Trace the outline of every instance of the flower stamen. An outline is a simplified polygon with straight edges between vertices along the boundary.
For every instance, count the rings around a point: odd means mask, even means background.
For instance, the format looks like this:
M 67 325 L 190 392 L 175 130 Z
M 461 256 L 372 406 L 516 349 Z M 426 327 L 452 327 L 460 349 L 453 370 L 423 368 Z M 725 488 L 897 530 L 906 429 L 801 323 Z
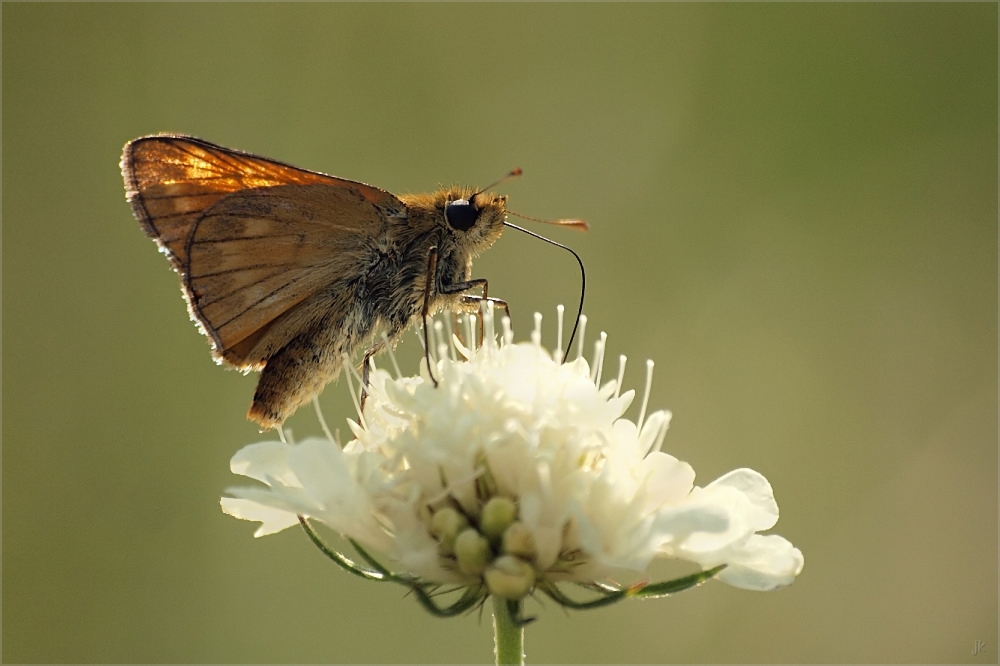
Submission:
M 440 320 L 435 319 L 433 323 L 432 328 L 434 334 L 432 338 L 436 352 L 436 358 L 432 358 L 436 365 L 442 358 L 449 358 L 448 347 L 451 346 L 454 350 L 453 346 L 448 344 L 451 338 L 445 339 L 443 332 L 445 327 Z
M 468 344 L 468 349 L 473 352 L 475 352 L 477 345 L 477 337 L 476 333 L 477 315 L 474 313 L 469 313 L 466 317 Z
M 513 345 L 513 334 L 512 325 L 510 317 L 505 314 L 501 319 L 502 335 L 503 345 Z
M 541 329 L 542 317 L 541 313 L 536 312 L 534 315 L 534 326 L 530 338 L 532 343 L 537 347 L 541 348 Z
M 396 379 L 399 379 L 403 377 L 397 358 L 394 352 L 394 348 L 389 339 L 386 331 L 382 331 L 382 337 L 384 348 L 387 352 L 394 370 Z
M 559 304 L 557 307 L 557 342 L 553 354 L 553 359 L 557 364 L 561 364 L 564 352 L 562 351 L 563 343 L 564 313 L 565 309 L 563 305 Z
M 623 382 L 626 364 L 627 359 L 625 355 L 619 355 L 619 371 L 617 377 L 614 398 L 616 399 L 620 397 L 620 393 Z
M 444 319 L 446 331 L 446 338 L 448 341 L 452 341 L 454 337 L 453 317 L 451 316 L 445 316 Z M 453 362 L 457 361 L 457 347 L 453 344 L 449 344 L 449 357 Z
M 652 376 L 654 364 L 652 360 L 647 359 L 646 364 L 646 380 L 640 412 L 637 422 L 637 429 L 641 432 L 645 419 L 649 397 L 651 390 Z
M 594 376 L 594 382 L 596 387 L 600 388 L 604 362 L 607 337 L 606 332 L 601 331 L 600 338 L 595 344 L 595 361 L 594 365 L 596 368 Z
M 322 430 L 327 439 L 332 442 L 335 441 L 333 436 L 328 426 L 319 402 L 318 396 L 314 396 L 312 399 L 312 404 Z
M 363 382 L 362 378 L 358 376 L 351 362 L 348 354 L 344 353 L 342 354 L 344 373 L 355 411 L 358 415 L 360 425 L 366 429 L 367 425 L 364 413 L 362 409 L 358 398 L 358 394 L 355 390 L 353 378 L 357 378 L 359 388 Z

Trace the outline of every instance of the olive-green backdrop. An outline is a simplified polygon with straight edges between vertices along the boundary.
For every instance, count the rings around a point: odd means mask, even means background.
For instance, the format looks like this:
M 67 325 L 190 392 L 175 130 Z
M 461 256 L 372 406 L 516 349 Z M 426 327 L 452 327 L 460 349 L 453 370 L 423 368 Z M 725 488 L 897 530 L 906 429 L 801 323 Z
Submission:
M 765 595 L 712 583 L 670 599 L 572 613 L 528 602 L 527 658 L 535 662 L 996 662 L 997 656 L 997 4 L 510 5 L 3 4 L 3 22 L 3 407 L 3 660 L 9 662 L 483 662 L 492 660 L 489 614 L 435 620 L 398 589 L 363 582 L 334 568 L 295 530 L 255 541 L 252 525 L 222 515 L 217 498 L 234 481 L 227 460 L 240 446 L 264 438 L 243 418 L 256 380 L 214 366 L 206 342 L 188 320 L 176 277 L 129 213 L 118 169 L 121 146 L 136 135 L 165 131 L 184 133 L 403 193 L 459 182 L 484 185 L 518 165 L 526 175 L 501 187 L 514 210 L 533 216 L 585 218 L 593 225 L 587 234 L 526 224 L 576 248 L 586 262 L 591 335 L 607 330 L 611 356 L 629 355 L 628 385 L 641 388 L 643 359 L 657 362 L 651 405 L 675 413 L 665 449 L 695 466 L 701 484 L 742 465 L 767 475 L 783 513 L 776 529 L 804 551 L 806 567 L 792 588 Z M 526 335 L 533 312 L 575 305 L 579 279 L 571 256 L 510 230 L 474 267 L 513 308 L 515 329 Z M 342 381 L 322 395 L 327 417 L 339 427 L 353 411 Z M 319 432 L 306 409 L 288 423 L 299 436 Z M 414 370 L 416 337 L 408 334 L 401 353 Z

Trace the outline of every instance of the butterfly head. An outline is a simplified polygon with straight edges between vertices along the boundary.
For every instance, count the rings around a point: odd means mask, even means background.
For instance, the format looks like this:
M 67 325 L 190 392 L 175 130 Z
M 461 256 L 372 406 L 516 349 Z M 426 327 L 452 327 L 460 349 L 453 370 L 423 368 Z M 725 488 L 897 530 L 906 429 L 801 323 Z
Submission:
M 466 188 L 455 188 L 445 193 L 442 203 L 444 221 L 458 243 L 467 249 L 474 256 L 488 248 L 500 237 L 507 214 L 506 207 L 507 197 L 487 192 L 473 190 Z

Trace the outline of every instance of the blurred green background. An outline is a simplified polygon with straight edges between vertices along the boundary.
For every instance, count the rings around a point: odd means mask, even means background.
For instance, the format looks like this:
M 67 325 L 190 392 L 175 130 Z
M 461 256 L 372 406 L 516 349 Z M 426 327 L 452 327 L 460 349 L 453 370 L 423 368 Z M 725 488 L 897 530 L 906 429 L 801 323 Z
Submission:
M 581 217 L 593 225 L 587 234 L 528 225 L 576 248 L 587 263 L 590 337 L 605 329 L 611 354 L 631 357 L 626 383 L 641 388 L 643 359 L 657 361 L 651 404 L 675 413 L 665 449 L 696 467 L 702 484 L 737 466 L 750 466 L 769 477 L 783 513 L 775 531 L 803 549 L 807 566 L 792 588 L 764 595 L 713 583 L 674 598 L 583 613 L 530 603 L 526 651 L 533 662 L 988 662 L 997 660 L 997 4 L 580 5 L 114 5 L 5 4 L 3 14 L 3 288 L 3 660 L 7 662 L 490 662 L 490 618 L 432 619 L 399 589 L 365 583 L 334 568 L 295 530 L 254 541 L 252 525 L 222 515 L 217 498 L 232 482 L 228 458 L 244 444 L 264 439 L 244 417 L 256 379 L 217 368 L 184 309 L 177 278 L 129 213 L 117 165 L 123 143 L 144 133 L 179 132 L 404 193 L 456 182 L 482 185 L 521 165 L 526 176 L 503 186 L 515 211 L 542 217 Z M 526 335 L 535 309 L 550 319 L 557 303 L 574 307 L 579 280 L 571 256 L 510 231 L 474 267 L 513 306 L 515 329 Z M 322 395 L 328 419 L 338 424 L 353 413 L 342 381 Z M 299 436 L 319 432 L 313 415 L 307 409 L 288 423 Z M 415 335 L 402 346 L 415 369 Z

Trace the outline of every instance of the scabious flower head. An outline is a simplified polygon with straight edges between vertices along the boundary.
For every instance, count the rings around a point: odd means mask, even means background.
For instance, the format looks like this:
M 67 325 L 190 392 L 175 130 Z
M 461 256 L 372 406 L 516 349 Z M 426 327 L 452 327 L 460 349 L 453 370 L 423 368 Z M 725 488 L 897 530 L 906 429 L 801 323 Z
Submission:
M 343 447 L 329 438 L 309 438 L 295 445 L 274 441 L 249 445 L 232 457 L 231 470 L 266 484 L 229 489 L 221 505 L 232 516 L 261 522 L 256 536 L 273 533 L 297 523 L 300 515 L 319 521 L 368 549 L 379 551 L 417 580 L 432 584 L 453 584 L 516 601 L 540 587 L 568 580 L 594 586 L 628 572 L 640 579 L 655 557 L 692 561 L 704 569 L 726 564 L 717 579 L 738 587 L 765 591 L 790 584 L 802 569 L 803 555 L 781 536 L 757 534 L 774 526 L 779 512 L 768 481 L 756 471 L 738 468 L 703 487 L 694 486 L 694 469 L 660 449 L 671 416 L 664 410 L 645 415 L 645 401 L 636 421 L 623 417 L 636 393 L 621 390 L 624 356 L 617 379 L 601 384 L 605 338 L 598 343 L 594 365 L 580 357 L 562 364 L 539 344 L 538 324 L 532 341 L 514 344 L 508 328 L 498 344 L 490 331 L 480 349 L 467 349 L 454 337 L 435 365 L 436 388 L 427 375 L 395 378 L 380 369 L 371 374 L 367 403 L 358 421 L 348 421 L 354 438 Z

